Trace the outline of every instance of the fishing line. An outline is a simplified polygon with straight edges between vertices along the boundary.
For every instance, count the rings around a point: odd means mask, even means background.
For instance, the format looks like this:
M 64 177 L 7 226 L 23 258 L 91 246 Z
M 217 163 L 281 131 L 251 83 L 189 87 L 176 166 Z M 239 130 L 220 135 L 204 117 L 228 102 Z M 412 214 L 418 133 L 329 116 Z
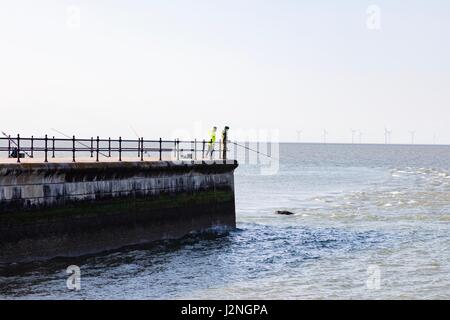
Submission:
M 131 129 L 138 139 L 142 139 L 141 138 L 138 134 L 137 132 L 132 125 L 129 125 L 130 129 Z M 144 150 L 144 154 L 148 154 L 148 151 L 146 150 Z
M 256 153 L 264 156 L 268 158 L 276 160 L 281 161 L 281 158 L 276 157 L 272 156 L 269 155 L 258 151 L 248 147 L 235 142 L 229 141 L 232 143 L 240 147 Z M 288 156 L 283 156 L 283 158 L 290 158 L 290 159 L 298 161 L 299 159 L 294 157 Z
M 231 142 L 237 146 L 241 147 L 248 150 L 264 156 L 272 159 L 279 160 L 280 160 L 280 159 L 258 151 L 250 148 L 246 146 L 239 144 L 235 142 Z

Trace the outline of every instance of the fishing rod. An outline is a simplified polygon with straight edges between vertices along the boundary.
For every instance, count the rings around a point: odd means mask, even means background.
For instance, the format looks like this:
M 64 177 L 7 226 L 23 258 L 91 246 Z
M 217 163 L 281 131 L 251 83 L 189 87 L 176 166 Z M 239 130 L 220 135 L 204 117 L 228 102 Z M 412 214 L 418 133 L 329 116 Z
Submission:
M 138 139 L 141 139 L 141 135 L 140 137 L 137 132 L 132 125 L 129 125 L 130 129 L 131 129 Z M 145 150 L 144 149 L 144 154 L 148 154 L 149 153 Z
M 17 147 L 18 153 L 20 150 L 20 148 L 18 144 L 8 135 L 3 131 L 2 130 L 2 134 L 11 142 Z M 32 158 L 30 154 L 24 150 L 22 150 L 28 157 Z
M 131 129 L 138 139 L 140 139 L 140 137 L 137 132 L 134 128 L 133 126 L 129 125 L 130 129 Z
M 73 137 L 71 137 L 68 135 L 67 135 L 60 131 L 54 128 L 52 128 L 50 129 L 65 137 L 69 139 L 73 139 Z M 85 147 L 90 149 L 91 147 L 79 141 L 75 140 L 77 143 Z M 98 153 L 102 155 L 102 156 L 110 158 L 109 157 L 109 156 L 101 152 Z

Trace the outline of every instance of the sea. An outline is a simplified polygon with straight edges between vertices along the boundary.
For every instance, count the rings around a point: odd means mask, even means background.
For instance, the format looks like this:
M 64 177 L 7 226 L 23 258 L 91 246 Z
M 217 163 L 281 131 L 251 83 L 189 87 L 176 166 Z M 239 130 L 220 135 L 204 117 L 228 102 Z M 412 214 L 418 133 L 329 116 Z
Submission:
M 270 150 L 271 159 L 261 153 L 255 161 L 253 150 L 243 155 L 235 172 L 235 182 L 237 229 L 229 229 L 218 227 L 189 234 L 182 239 L 161 241 L 77 258 L 58 258 L 50 260 L 0 266 L 0 299 L 450 299 L 450 146 L 428 145 L 311 144 L 283 143 Z M 78 290 L 68 289 L 68 266 L 79 266 L 80 278 Z M 275 214 L 279 210 L 291 211 L 292 215 Z

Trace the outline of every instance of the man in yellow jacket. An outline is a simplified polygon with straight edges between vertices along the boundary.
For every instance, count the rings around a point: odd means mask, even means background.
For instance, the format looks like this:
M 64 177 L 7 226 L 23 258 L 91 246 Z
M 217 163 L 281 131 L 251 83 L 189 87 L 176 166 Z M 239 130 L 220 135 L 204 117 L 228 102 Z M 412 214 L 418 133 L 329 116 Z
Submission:
M 212 159 L 214 148 L 216 140 L 216 134 L 217 128 L 215 125 L 210 133 L 210 139 L 208 142 L 208 149 L 206 155 L 207 158 L 209 154 Z

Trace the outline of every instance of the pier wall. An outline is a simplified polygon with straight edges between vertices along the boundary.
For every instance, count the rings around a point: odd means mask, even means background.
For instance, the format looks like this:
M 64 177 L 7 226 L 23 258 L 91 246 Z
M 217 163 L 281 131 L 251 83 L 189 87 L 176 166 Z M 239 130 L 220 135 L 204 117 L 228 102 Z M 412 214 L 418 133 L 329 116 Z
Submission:
M 190 232 L 216 226 L 235 227 L 234 178 L 233 173 L 238 163 L 233 161 L 190 161 L 184 162 L 157 161 L 151 162 L 65 163 L 0 164 L 0 263 L 5 263 L 49 258 L 59 256 L 75 256 L 119 248 L 124 246 L 145 243 L 156 240 L 182 237 Z

